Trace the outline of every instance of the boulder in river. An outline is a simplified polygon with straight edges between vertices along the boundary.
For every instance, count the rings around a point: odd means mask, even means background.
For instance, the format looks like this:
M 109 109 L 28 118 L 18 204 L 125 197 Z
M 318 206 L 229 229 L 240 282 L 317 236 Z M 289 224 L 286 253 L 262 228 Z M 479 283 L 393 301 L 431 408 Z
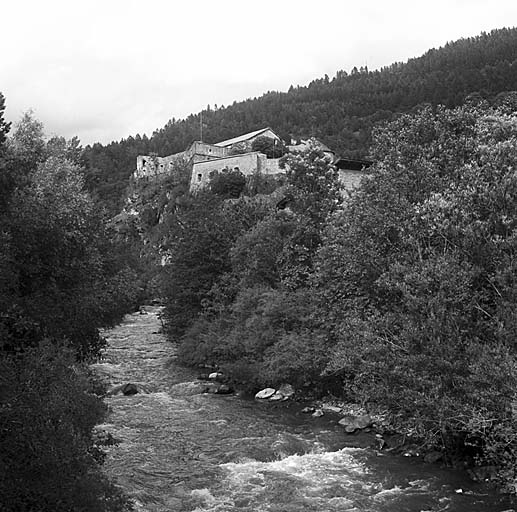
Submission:
M 342 411 L 341 407 L 334 406 L 325 404 L 322 407 L 323 411 L 326 412 L 339 413 Z
M 443 453 L 437 450 L 426 453 L 424 457 L 424 461 L 428 463 L 435 463 L 443 459 Z
M 122 389 L 122 393 L 127 396 L 133 395 L 138 393 L 139 391 L 138 387 L 135 384 L 131 383 L 126 383 Z
M 208 375 L 208 379 L 210 380 L 221 381 L 224 379 L 224 375 L 222 373 L 218 372 L 213 372 Z
M 311 413 L 315 412 L 315 408 L 312 406 L 307 406 L 301 410 L 302 413 L 309 414 L 313 414 Z
M 351 415 L 345 415 L 338 423 L 345 428 L 346 433 L 352 433 L 357 430 L 361 430 L 366 428 L 372 425 L 372 418 L 367 414 L 357 416 Z
M 134 395 L 140 393 L 150 393 L 151 391 L 150 387 L 137 383 L 126 383 L 114 387 L 107 392 L 107 396 L 111 396 L 119 394 L 124 394 L 122 395 L 129 396 Z
M 255 398 L 256 399 L 268 399 L 273 396 L 276 392 L 276 390 L 272 388 L 266 388 L 256 393 Z
M 312 417 L 320 417 L 324 416 L 324 413 L 322 409 L 317 409 L 312 413 Z
M 224 384 L 218 385 L 214 392 L 216 394 L 229 394 L 233 393 L 234 390 L 233 389 L 230 385 Z
M 281 394 L 284 398 L 290 398 L 295 395 L 295 390 L 293 386 L 289 384 L 282 384 L 278 390 L 277 389 L 277 393 Z
M 278 389 L 270 398 L 269 396 L 269 401 L 280 401 L 287 400 L 287 396 L 286 398 Z

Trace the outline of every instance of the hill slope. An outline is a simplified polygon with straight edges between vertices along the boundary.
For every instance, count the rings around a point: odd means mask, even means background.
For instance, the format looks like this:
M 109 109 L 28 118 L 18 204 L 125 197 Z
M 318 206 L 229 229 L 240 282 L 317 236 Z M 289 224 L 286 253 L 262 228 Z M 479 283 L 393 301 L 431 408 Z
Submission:
M 451 107 L 462 103 L 469 94 L 476 93 L 485 98 L 492 98 L 505 91 L 517 90 L 517 28 L 504 28 L 447 44 L 442 48 L 429 50 L 423 56 L 374 71 L 354 68 L 350 73 L 339 70 L 333 80 L 326 76 L 302 87 L 291 87 L 287 93 L 269 92 L 260 97 L 239 102 L 225 108 L 203 110 L 203 133 L 205 142 L 214 142 L 269 125 L 281 136 L 315 136 L 341 154 L 356 157 L 365 157 L 368 153 L 372 128 L 379 122 L 391 119 L 397 112 L 405 112 L 422 103 L 443 104 Z M 181 120 L 173 119 L 150 137 L 132 137 L 104 146 L 99 143 L 85 149 L 85 158 L 89 169 L 87 179 L 91 189 L 96 192 L 112 211 L 117 211 L 129 177 L 134 168 L 136 155 L 154 153 L 165 155 L 184 150 L 192 141 L 199 138 L 200 112 Z

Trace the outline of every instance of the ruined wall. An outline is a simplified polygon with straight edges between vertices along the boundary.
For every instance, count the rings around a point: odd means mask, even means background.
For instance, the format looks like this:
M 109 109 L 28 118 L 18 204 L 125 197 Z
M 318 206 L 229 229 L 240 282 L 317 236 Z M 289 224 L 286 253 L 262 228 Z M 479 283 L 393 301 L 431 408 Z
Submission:
M 163 174 L 172 172 L 176 165 L 185 162 L 185 152 L 177 153 L 177 154 L 164 157 L 151 156 L 147 155 L 141 155 L 137 156 L 137 168 L 133 175 L 137 179 L 154 177 Z
M 279 161 L 280 163 L 280 158 L 272 159 L 268 159 L 266 158 L 264 163 L 265 165 L 265 169 L 261 171 L 265 174 L 269 174 L 272 175 L 277 174 L 281 174 L 286 172 L 286 169 L 284 169 L 280 168 Z
M 363 171 L 352 170 L 346 169 L 339 169 L 339 180 L 342 185 L 343 190 L 346 192 L 352 191 L 354 189 L 360 186 L 360 183 L 363 177 L 367 176 L 367 173 Z
M 154 177 L 166 173 L 172 172 L 177 164 L 189 164 L 223 158 L 228 154 L 229 149 L 225 147 L 220 147 L 195 140 L 186 151 L 164 157 L 141 155 L 137 156 L 137 168 L 133 175 L 137 179 Z

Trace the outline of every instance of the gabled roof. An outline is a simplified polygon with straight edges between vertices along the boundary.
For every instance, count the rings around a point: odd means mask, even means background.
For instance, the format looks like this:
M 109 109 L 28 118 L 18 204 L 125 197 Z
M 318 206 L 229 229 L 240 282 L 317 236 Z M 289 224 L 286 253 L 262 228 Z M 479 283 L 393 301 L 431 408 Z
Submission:
M 272 128 L 267 127 L 253 132 L 251 132 L 243 135 L 214 144 L 215 146 L 222 147 L 226 147 L 237 143 L 246 141 L 257 136 L 268 130 L 274 131 L 270 129 Z

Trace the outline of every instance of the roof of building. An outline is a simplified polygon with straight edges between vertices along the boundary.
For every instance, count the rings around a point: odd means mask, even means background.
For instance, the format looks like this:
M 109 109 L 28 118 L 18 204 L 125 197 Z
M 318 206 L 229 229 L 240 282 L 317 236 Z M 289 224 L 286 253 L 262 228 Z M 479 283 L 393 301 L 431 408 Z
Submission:
M 274 131 L 269 127 L 267 127 L 262 129 L 242 135 L 237 137 L 216 143 L 215 146 L 224 147 L 232 145 L 237 143 L 246 141 L 257 136 L 268 130 Z
M 374 162 L 370 160 L 356 159 L 345 158 L 339 157 L 334 161 L 334 165 L 339 169 L 353 170 L 360 171 L 364 170 L 370 167 Z

